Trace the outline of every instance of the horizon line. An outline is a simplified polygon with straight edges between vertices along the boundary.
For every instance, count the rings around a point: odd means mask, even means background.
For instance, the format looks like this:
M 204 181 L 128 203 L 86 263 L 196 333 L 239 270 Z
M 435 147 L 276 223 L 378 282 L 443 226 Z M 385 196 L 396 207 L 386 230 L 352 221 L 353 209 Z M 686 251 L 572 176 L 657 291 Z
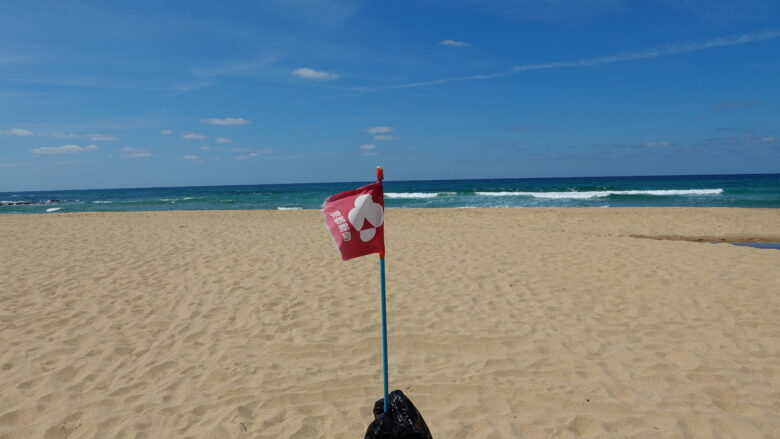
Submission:
M 594 178 L 638 178 L 661 177 L 714 177 L 737 176 L 780 176 L 780 171 L 770 173 L 728 173 L 706 174 L 663 174 L 641 175 L 587 175 L 560 177 L 517 177 L 483 178 L 445 179 L 437 179 L 383 180 L 396 183 L 417 182 L 450 181 L 508 180 L 540 180 Z M 249 186 L 294 185 L 329 184 L 359 184 L 374 181 L 372 180 L 308 182 L 286 183 L 262 183 L 240 184 L 199 185 L 179 186 L 149 186 L 127 187 L 99 188 L 65 189 L 26 190 L 12 191 L 2 191 L 1 194 L 47 192 L 65 192 L 107 190 L 167 189 L 206 188 Z

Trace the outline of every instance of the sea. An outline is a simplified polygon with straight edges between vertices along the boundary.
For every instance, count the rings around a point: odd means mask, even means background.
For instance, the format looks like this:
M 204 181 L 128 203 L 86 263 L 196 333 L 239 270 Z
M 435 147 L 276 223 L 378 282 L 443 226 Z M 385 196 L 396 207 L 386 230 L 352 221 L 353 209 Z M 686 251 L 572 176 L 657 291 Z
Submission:
M 541 207 L 595 207 L 599 208 L 673 206 L 765 208 L 780 208 L 780 173 L 754 175 L 697 175 L 663 176 L 547 178 L 402 181 L 384 181 L 386 208 L 518 208 Z M 285 210 L 318 209 L 329 195 L 361 186 L 371 182 L 342 182 L 337 183 L 266 184 L 231 186 L 210 186 L 37 191 L 31 192 L 0 192 L 0 214 L 123 211 L 206 210 Z

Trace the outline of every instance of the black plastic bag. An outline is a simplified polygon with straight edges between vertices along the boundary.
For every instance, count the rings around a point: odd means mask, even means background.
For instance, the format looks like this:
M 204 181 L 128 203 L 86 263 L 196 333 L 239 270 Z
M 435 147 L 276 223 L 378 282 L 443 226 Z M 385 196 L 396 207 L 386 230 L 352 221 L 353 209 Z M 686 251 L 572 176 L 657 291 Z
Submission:
M 365 439 L 432 439 L 431 434 L 423 418 L 411 401 L 399 390 L 394 390 L 389 395 L 389 402 L 388 413 L 384 413 L 384 400 L 380 399 L 374 404 L 373 413 L 375 418 L 369 426 L 365 435 Z

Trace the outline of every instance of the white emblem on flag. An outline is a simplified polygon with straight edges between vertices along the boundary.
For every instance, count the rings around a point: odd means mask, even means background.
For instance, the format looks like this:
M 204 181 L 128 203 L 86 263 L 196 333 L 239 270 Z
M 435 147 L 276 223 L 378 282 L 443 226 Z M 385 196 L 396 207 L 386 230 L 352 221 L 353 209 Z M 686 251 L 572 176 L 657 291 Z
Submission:
M 376 235 L 376 229 L 382 225 L 383 221 L 383 209 L 381 205 L 373 201 L 370 194 L 363 194 L 356 198 L 354 203 L 355 207 L 349 211 L 348 216 L 349 221 L 359 232 L 360 238 L 364 243 L 369 241 Z M 366 223 L 370 225 L 365 227 Z

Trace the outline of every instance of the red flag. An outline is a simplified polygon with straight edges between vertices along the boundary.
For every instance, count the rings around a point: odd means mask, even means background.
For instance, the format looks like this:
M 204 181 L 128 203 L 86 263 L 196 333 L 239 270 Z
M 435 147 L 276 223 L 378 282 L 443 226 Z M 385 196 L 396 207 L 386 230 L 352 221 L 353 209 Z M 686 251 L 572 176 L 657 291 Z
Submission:
M 377 182 L 360 188 L 336 194 L 325 200 L 322 210 L 327 226 L 333 237 L 335 242 L 341 253 L 342 259 L 346 260 L 374 253 L 378 253 L 383 256 L 385 251 L 384 242 L 384 202 L 382 181 Z

